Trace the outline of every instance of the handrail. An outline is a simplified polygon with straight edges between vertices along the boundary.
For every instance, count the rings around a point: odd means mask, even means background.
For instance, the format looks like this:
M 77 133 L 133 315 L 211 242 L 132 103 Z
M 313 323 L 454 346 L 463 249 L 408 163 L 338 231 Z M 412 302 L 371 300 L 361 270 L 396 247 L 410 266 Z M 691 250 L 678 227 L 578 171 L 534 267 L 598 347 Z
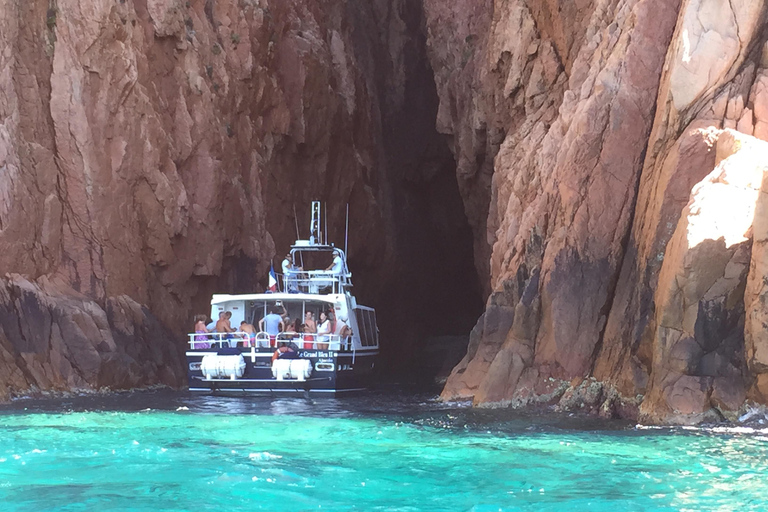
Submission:
M 221 347 L 231 347 L 233 341 L 235 345 L 239 342 L 247 343 L 249 339 L 249 333 L 239 331 L 238 332 L 224 333 L 213 332 L 207 333 L 192 333 L 188 334 L 188 343 L 191 349 L 202 348 L 213 348 L 213 345 L 217 344 Z
M 354 350 L 354 345 L 351 340 L 351 335 L 344 338 L 336 334 L 299 333 L 282 332 L 273 337 L 262 330 L 253 336 L 245 332 L 219 333 L 188 333 L 188 343 L 191 349 L 212 348 L 217 344 L 221 347 L 235 347 L 242 342 L 243 346 L 261 348 L 275 347 L 280 343 L 294 342 L 300 349 L 333 350 Z
M 336 273 L 325 270 L 310 270 L 308 271 L 293 271 L 289 274 L 280 274 L 282 278 L 284 292 L 294 292 L 317 293 L 324 288 L 330 287 L 333 293 L 342 293 L 345 287 L 351 287 L 351 273 Z

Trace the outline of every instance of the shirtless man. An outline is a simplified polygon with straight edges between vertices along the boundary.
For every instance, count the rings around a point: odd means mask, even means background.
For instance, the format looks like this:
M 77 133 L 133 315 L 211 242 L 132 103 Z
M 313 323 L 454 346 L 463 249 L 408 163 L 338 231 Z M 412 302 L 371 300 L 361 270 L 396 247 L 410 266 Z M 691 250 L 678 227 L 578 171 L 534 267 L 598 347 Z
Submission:
M 305 326 L 305 331 L 303 332 L 310 333 L 317 333 L 317 325 L 312 312 L 308 311 L 305 314 L 304 324 Z
M 250 346 L 253 346 L 256 334 L 255 327 L 251 324 L 247 323 L 246 321 L 242 321 L 239 328 L 240 332 L 248 333 L 248 341 Z
M 248 333 L 250 337 L 254 337 L 256 333 L 255 328 L 253 325 L 248 323 L 244 321 L 242 321 L 240 325 L 240 331 L 243 332 Z
M 221 313 L 215 327 L 215 331 L 219 333 L 229 333 L 234 332 L 234 329 L 231 327 L 230 320 L 232 313 L 228 311 Z

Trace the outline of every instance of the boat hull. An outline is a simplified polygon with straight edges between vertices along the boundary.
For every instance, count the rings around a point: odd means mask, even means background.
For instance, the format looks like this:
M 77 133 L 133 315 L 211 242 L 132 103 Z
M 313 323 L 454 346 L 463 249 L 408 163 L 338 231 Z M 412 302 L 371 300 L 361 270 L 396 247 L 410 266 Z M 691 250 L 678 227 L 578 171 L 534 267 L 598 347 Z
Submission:
M 209 354 L 217 354 L 217 350 L 211 349 L 188 350 L 186 356 L 188 371 L 188 384 L 190 391 L 208 393 L 229 394 L 303 395 L 330 396 L 341 395 L 367 389 L 373 382 L 378 351 L 341 351 L 302 349 L 298 351 L 298 359 L 310 360 L 311 373 L 304 381 L 295 378 L 277 379 L 272 373 L 272 357 L 274 349 L 241 348 L 237 350 L 243 357 L 245 364 L 241 377 L 234 378 L 207 378 L 200 368 L 203 357 Z M 232 349 L 227 349 L 227 355 L 233 355 Z

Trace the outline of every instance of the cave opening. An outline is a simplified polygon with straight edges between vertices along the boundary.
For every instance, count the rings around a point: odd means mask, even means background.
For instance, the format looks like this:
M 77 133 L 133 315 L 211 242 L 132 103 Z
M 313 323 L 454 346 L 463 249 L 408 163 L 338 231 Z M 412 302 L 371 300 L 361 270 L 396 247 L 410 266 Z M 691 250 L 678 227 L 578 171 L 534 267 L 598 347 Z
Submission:
M 470 332 L 483 310 L 483 296 L 474 259 L 472 230 L 467 219 L 457 180 L 455 159 L 447 136 L 437 131 L 436 123 L 439 101 L 434 75 L 428 59 L 426 27 L 422 0 L 405 0 L 399 3 L 399 16 L 405 25 L 403 47 L 402 86 L 395 91 L 385 85 L 379 88 L 383 132 L 382 136 L 386 157 L 385 169 L 394 234 L 393 264 L 386 274 L 359 276 L 377 283 L 382 289 L 377 295 L 377 309 L 382 342 L 382 373 L 393 379 L 409 378 L 430 384 L 438 374 L 445 375 L 465 354 Z M 382 85 L 396 82 L 385 71 L 377 75 Z

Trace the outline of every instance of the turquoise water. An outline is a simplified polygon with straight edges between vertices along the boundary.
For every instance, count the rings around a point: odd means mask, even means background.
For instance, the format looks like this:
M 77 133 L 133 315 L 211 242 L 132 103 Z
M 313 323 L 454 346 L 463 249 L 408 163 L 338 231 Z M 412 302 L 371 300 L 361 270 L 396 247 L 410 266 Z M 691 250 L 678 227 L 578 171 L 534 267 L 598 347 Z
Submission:
M 181 395 L 139 397 L 17 403 L 0 411 L 0 502 L 4 511 L 15 510 L 329 510 L 444 511 L 583 510 L 593 511 L 702 510 L 766 510 L 768 506 L 768 432 L 658 429 L 642 430 L 621 424 L 596 423 L 556 416 L 516 416 L 509 412 L 450 409 L 433 402 L 376 396 L 348 401 L 338 400 L 198 398 Z

